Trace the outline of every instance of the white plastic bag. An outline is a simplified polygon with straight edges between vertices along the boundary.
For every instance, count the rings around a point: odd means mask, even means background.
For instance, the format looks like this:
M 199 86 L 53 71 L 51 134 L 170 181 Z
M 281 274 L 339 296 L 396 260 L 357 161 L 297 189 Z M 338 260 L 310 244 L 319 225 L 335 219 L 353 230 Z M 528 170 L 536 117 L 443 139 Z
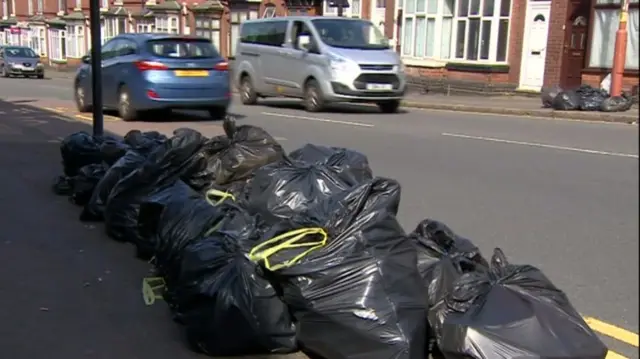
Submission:
M 600 89 L 605 90 L 609 95 L 611 92 L 611 73 L 609 73 L 602 81 L 600 84 Z

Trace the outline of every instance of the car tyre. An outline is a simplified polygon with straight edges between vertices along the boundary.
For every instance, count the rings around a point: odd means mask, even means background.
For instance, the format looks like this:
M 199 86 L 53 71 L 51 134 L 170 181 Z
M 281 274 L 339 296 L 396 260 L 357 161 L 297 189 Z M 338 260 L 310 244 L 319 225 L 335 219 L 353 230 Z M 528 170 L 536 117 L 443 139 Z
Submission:
M 255 105 L 257 102 L 258 96 L 253 86 L 251 79 L 248 75 L 242 77 L 240 89 L 241 101 L 244 105 Z
M 1 73 L 2 77 L 8 78 L 10 77 L 10 73 L 7 71 L 5 66 L 2 66 L 2 69 Z
M 91 111 L 91 107 L 88 102 L 86 96 L 86 92 L 83 87 L 79 84 L 76 84 L 74 88 L 74 97 L 77 110 L 82 113 L 90 112 Z
M 319 85 L 317 81 L 313 79 L 309 79 L 305 85 L 304 98 L 304 103 L 305 109 L 309 112 L 320 112 L 324 109 L 325 105 L 325 100 Z
M 211 119 L 216 120 L 220 120 L 224 119 L 227 113 L 227 108 L 222 106 L 218 106 L 220 107 L 213 107 L 208 110 Z
M 37 77 L 39 79 L 44 79 L 44 74 L 38 74 Z
M 131 104 L 131 98 L 130 93 L 128 89 L 125 85 L 122 85 L 118 92 L 118 113 L 120 117 L 123 121 L 135 121 L 138 116 L 137 112 Z
M 401 102 L 398 100 L 389 100 L 391 101 L 386 101 L 377 103 L 378 106 L 382 113 L 388 113 L 386 114 L 396 113 L 398 110 L 400 106 Z

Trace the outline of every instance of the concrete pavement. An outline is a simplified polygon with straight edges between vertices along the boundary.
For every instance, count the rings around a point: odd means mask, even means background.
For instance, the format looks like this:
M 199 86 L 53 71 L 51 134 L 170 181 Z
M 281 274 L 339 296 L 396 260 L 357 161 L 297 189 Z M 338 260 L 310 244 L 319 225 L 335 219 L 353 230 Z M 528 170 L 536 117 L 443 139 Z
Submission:
M 397 178 L 404 187 L 400 218 L 406 229 L 410 230 L 425 216 L 444 221 L 460 234 L 470 237 L 486 254 L 499 245 L 515 263 L 528 263 L 540 267 L 570 298 L 581 313 L 615 325 L 616 330 L 599 321 L 590 322 L 600 330 L 611 349 L 627 358 L 637 358 L 638 304 L 638 129 L 630 125 L 560 121 L 536 121 L 517 117 L 414 110 L 394 115 L 380 115 L 372 108 L 357 106 L 343 106 L 332 112 L 317 114 L 304 113 L 296 102 L 271 100 L 254 107 L 234 106 L 231 111 L 241 116 L 240 122 L 262 126 L 281 140 L 286 149 L 290 150 L 308 142 L 351 147 L 367 154 L 377 175 Z M 73 113 L 70 90 L 66 82 L 51 80 L 35 88 L 33 80 L 0 79 L 0 98 L 19 96 L 24 100 L 38 98 L 32 105 L 42 106 L 82 121 L 81 115 Z M 187 125 L 211 134 L 220 130 L 216 123 L 198 122 L 196 113 L 179 122 L 129 124 L 115 120 L 107 122 L 107 128 L 120 132 L 137 126 L 147 129 L 159 128 L 165 132 L 173 128 Z M 111 293 L 111 299 L 131 295 L 142 273 L 128 270 L 133 277 L 130 290 Z M 118 256 L 109 257 L 118 268 L 128 259 L 120 251 Z M 84 243 L 98 239 L 101 235 L 94 232 L 84 235 Z M 135 306 L 133 298 L 121 299 L 122 306 Z M 60 163 L 56 149 L 51 172 Z M 83 226 L 70 217 L 67 226 Z M 70 205 L 53 203 L 47 198 L 50 208 Z M 84 270 L 83 263 L 78 262 L 76 269 Z

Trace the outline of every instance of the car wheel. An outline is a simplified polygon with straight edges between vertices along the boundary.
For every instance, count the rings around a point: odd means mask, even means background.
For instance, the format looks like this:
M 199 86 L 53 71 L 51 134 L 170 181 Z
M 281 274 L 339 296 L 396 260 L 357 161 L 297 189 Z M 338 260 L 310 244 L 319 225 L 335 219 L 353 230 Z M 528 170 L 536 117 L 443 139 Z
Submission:
M 251 78 L 248 76 L 244 76 L 241 81 L 240 96 L 241 94 L 241 102 L 245 105 L 256 105 L 258 96 L 252 84 Z
M 5 69 L 7 68 L 3 66 L 2 69 L 1 73 L 2 77 L 9 78 L 10 76 L 9 72 Z
M 220 106 L 218 107 L 213 107 L 208 110 L 210 117 L 214 120 L 219 120 L 224 119 L 227 113 L 227 108 L 225 107 Z
M 377 103 L 378 106 L 381 111 L 381 112 L 390 114 L 391 113 L 395 113 L 399 109 L 401 102 L 398 100 L 393 100 L 389 101 L 386 101 Z
M 324 108 L 324 97 L 320 88 L 316 80 L 312 79 L 306 82 L 305 89 L 304 101 L 305 109 L 310 112 L 321 112 Z
M 76 84 L 75 87 L 74 92 L 74 96 L 77 109 L 80 112 L 87 112 L 91 111 L 91 107 L 87 104 L 90 103 L 87 101 L 85 88 L 80 85 L 81 84 Z
M 40 79 L 44 79 L 44 74 L 41 74 L 37 75 L 37 78 Z
M 122 85 L 119 90 L 118 95 L 118 111 L 119 115 L 123 121 L 135 121 L 137 118 L 137 112 L 131 104 L 131 97 L 128 88 L 124 85 Z

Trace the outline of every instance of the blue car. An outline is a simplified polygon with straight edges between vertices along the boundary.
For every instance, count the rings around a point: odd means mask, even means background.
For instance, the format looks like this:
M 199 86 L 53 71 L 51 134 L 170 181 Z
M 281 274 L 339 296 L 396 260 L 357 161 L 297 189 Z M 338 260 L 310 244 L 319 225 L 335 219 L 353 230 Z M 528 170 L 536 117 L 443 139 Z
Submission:
M 147 114 L 149 119 L 168 113 L 173 109 L 185 109 L 208 110 L 212 118 L 216 119 L 224 117 L 231 100 L 231 95 L 228 64 L 209 40 L 203 37 L 156 33 L 139 34 L 122 34 L 113 38 L 103 45 L 101 54 L 102 68 L 102 85 L 103 105 L 105 109 L 118 111 L 120 117 L 126 122 L 144 118 Z M 89 56 L 85 56 L 74 80 L 75 101 L 79 112 L 90 112 L 92 107 L 92 87 L 91 60 Z

